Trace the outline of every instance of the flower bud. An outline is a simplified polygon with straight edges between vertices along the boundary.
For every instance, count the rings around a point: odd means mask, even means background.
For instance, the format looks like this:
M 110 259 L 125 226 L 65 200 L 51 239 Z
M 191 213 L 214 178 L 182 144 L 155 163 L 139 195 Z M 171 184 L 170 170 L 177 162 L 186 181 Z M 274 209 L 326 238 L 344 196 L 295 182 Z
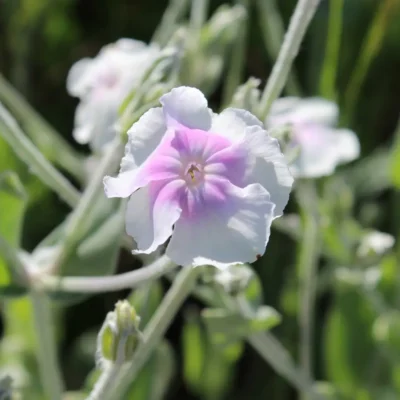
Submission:
M 228 293 L 232 295 L 237 295 L 244 291 L 247 287 L 250 281 L 253 276 L 253 272 L 251 268 L 247 265 L 243 264 L 237 264 L 223 270 L 218 271 L 214 277 L 214 281 L 224 289 Z
M 114 363 L 122 364 L 130 360 L 133 356 L 134 352 L 141 337 L 138 327 L 140 322 L 140 317 L 138 317 L 135 310 L 127 300 L 118 301 L 113 312 L 109 312 L 98 336 L 98 343 L 97 347 L 99 360 L 100 363 L 107 361 Z
M 242 108 L 247 110 L 251 112 L 255 112 L 260 100 L 260 91 L 258 87 L 261 81 L 251 76 L 247 81 L 247 82 L 239 86 L 234 93 L 231 106 L 235 108 Z

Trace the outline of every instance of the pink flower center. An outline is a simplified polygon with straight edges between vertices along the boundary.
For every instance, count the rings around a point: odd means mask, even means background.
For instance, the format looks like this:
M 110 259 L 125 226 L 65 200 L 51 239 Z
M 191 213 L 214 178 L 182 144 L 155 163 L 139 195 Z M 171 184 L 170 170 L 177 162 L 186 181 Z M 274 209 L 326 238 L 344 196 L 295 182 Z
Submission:
M 220 135 L 205 131 L 180 126 L 168 133 L 140 170 L 140 176 L 150 184 L 152 196 L 155 200 L 162 189 L 167 186 L 175 188 L 164 201 L 178 202 L 183 213 L 188 217 L 196 217 L 210 208 L 221 207 L 225 205 L 229 186 L 233 184 L 240 187 L 244 187 L 247 162 L 247 153 L 243 146 L 231 143 L 231 141 Z

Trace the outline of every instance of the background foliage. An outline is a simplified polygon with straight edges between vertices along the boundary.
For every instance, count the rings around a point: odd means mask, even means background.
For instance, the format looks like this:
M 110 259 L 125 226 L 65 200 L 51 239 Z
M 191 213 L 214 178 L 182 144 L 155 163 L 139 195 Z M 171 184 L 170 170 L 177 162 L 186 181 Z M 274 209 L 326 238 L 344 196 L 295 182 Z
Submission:
M 335 176 L 318 182 L 319 208 L 324 218 L 314 341 L 314 370 L 318 380 L 330 382 L 321 389 L 332 398 L 359 400 L 400 398 L 400 294 L 399 247 L 382 259 L 370 260 L 363 265 L 356 257 L 355 250 L 364 231 L 371 228 L 387 232 L 398 238 L 400 233 L 399 193 L 400 187 L 400 131 L 396 132 L 400 100 L 400 5 L 398 0 L 343 0 L 343 26 L 336 84 L 332 92 L 320 80 L 326 48 L 330 1 L 323 0 L 295 63 L 300 93 L 305 96 L 326 95 L 337 101 L 341 109 L 342 125 L 355 130 L 361 142 L 362 156 L 360 160 L 339 170 Z M 4 0 L 0 5 L 0 71 L 49 122 L 81 153 L 89 151 L 74 144 L 71 134 L 76 101 L 66 94 L 65 81 L 68 70 L 74 61 L 85 56 L 94 56 L 103 45 L 124 36 L 149 41 L 167 5 L 165 0 Z M 177 399 L 288 399 L 296 397 L 294 390 L 249 347 L 239 340 L 222 351 L 216 351 L 206 334 L 207 318 L 200 318 L 201 303 L 191 298 L 185 305 L 169 330 L 166 338 L 136 381 L 129 398 L 143 400 L 164 398 Z M 16 244 L 21 240 L 24 249 L 31 250 L 67 216 L 68 208 L 27 169 L 4 141 L 0 139 L 0 232 Z M 288 234 L 274 231 L 265 255 L 253 265 L 261 281 L 265 304 L 271 305 L 283 315 L 283 321 L 274 332 L 296 359 L 298 350 L 298 286 L 302 273 L 299 269 L 299 248 L 293 238 L 297 231 L 290 226 Z M 118 299 L 128 293 L 122 292 L 95 296 L 63 309 L 56 305 L 57 331 L 63 372 L 69 391 L 80 389 L 92 368 L 96 334 L 106 314 Z M 27 385 L 38 385 L 29 304 L 24 298 L 2 298 L 2 333 L 0 365 L 12 365 Z M 250 76 L 260 77 L 264 83 L 275 60 L 265 48 L 262 28 L 265 24 L 256 3 L 252 0 L 243 82 Z M 141 314 L 144 320 L 156 307 L 169 283 L 164 281 L 153 285 L 147 307 Z M 278 9 L 286 26 L 295 4 L 295 0 L 280 0 Z M 119 257 L 118 272 L 126 271 L 141 265 L 122 251 Z M 210 98 L 211 104 L 221 101 L 222 89 L 220 84 Z M 137 290 L 132 301 L 140 308 L 144 294 Z M 375 286 L 369 284 L 372 271 L 379 271 L 379 279 Z M 210 0 L 210 12 L 224 2 Z M 7 285 L 8 276 L 0 276 L 1 286 Z M 15 226 L 15 221 L 21 221 L 26 208 L 23 226 Z M 296 203 L 292 201 L 288 211 L 297 211 Z M 366 44 L 371 23 L 373 27 L 370 41 Z M 17 175 L 1 174 L 12 169 Z M 55 148 L 47 150 L 50 160 Z M 297 226 L 308 217 L 303 215 Z

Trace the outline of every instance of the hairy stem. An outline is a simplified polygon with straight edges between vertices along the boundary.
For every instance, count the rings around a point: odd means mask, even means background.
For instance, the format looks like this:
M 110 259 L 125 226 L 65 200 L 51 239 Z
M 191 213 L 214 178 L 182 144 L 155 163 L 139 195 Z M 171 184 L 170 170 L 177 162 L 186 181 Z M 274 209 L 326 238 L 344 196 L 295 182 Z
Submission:
M 317 8 L 320 0 L 299 0 L 290 21 L 289 26 L 287 31 L 277 59 L 275 63 L 261 98 L 258 115 L 262 121 L 266 118 L 272 104 L 279 96 L 286 82 L 293 62 L 298 52 L 306 31 Z
M 97 293 L 115 291 L 136 287 L 157 279 L 164 275 L 168 272 L 177 267 L 168 257 L 164 256 L 150 264 L 137 270 L 113 276 L 93 277 L 67 277 L 41 276 L 35 284 L 44 290 L 49 291 L 76 292 L 81 293 Z
M 126 366 L 115 380 L 114 384 L 110 389 L 108 396 L 103 400 L 123 398 L 126 391 L 150 356 L 162 338 L 182 304 L 191 292 L 193 288 L 200 268 L 184 267 L 175 278 L 171 287 L 165 296 L 162 302 L 143 332 L 143 339 L 137 349 L 131 362 Z
M 58 363 L 55 339 L 55 335 L 53 329 L 54 323 L 52 320 L 50 303 L 45 294 L 35 291 L 31 291 L 30 297 L 33 308 L 33 317 L 35 326 L 35 330 L 37 342 L 37 355 L 41 379 L 46 396 L 46 398 L 53 400 L 61 400 L 63 391 L 63 386 L 61 374 Z
M 81 182 L 82 181 L 84 169 L 82 167 L 83 161 L 83 157 L 79 155 L 47 121 L 37 113 L 16 89 L 0 74 L 0 100 L 13 114 L 22 125 L 35 144 L 50 160 L 64 169 Z
M 73 207 L 78 203 L 80 197 L 79 193 L 69 181 L 56 169 L 51 165 L 23 132 L 11 114 L 0 104 L 0 133 L 13 149 L 19 158 L 26 163 L 42 182 L 54 191 L 68 204 Z

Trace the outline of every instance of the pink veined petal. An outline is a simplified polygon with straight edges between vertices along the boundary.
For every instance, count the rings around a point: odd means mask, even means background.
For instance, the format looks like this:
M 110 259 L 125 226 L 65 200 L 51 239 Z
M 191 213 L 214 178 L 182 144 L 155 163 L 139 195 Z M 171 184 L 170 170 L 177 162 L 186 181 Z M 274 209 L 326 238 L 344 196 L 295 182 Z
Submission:
M 208 131 L 211 126 L 211 112 L 208 108 L 207 101 L 202 92 L 195 88 L 182 86 L 171 90 L 171 91 L 160 98 L 160 103 L 162 104 L 164 113 L 168 126 L 176 127 L 178 125 L 182 125 L 189 128 Z
M 249 174 L 254 164 L 254 157 L 250 157 L 248 150 L 243 142 L 238 142 L 211 155 L 206 162 L 205 173 L 215 175 L 228 179 L 230 182 L 239 187 L 245 187 L 248 183 Z
M 237 263 L 254 262 L 258 256 L 263 254 L 270 234 L 270 226 L 273 219 L 274 204 L 270 202 L 268 192 L 259 184 L 250 185 L 243 189 L 238 188 L 228 183 L 228 196 L 225 201 L 225 205 L 222 209 L 218 203 L 216 207 L 209 207 L 206 212 L 199 218 L 186 217 L 182 214 L 181 218 L 176 222 L 174 231 L 166 253 L 174 262 L 184 266 L 210 264 L 222 268 Z
M 182 126 L 175 129 L 174 137 L 171 142 L 171 146 L 183 157 L 189 157 L 193 159 L 198 159 L 207 160 L 212 155 L 223 149 L 227 148 L 231 145 L 230 141 L 220 135 L 205 131 L 196 129 L 190 129 Z
M 143 253 L 148 254 L 154 251 L 170 237 L 173 230 L 173 226 L 179 218 L 181 213 L 180 202 L 182 191 L 184 185 L 183 181 L 174 181 L 166 184 L 162 182 L 153 183 L 146 187 L 140 189 L 133 193 L 128 203 L 126 214 L 126 230 L 128 234 L 134 238 L 137 243 L 137 249 L 133 253 Z

